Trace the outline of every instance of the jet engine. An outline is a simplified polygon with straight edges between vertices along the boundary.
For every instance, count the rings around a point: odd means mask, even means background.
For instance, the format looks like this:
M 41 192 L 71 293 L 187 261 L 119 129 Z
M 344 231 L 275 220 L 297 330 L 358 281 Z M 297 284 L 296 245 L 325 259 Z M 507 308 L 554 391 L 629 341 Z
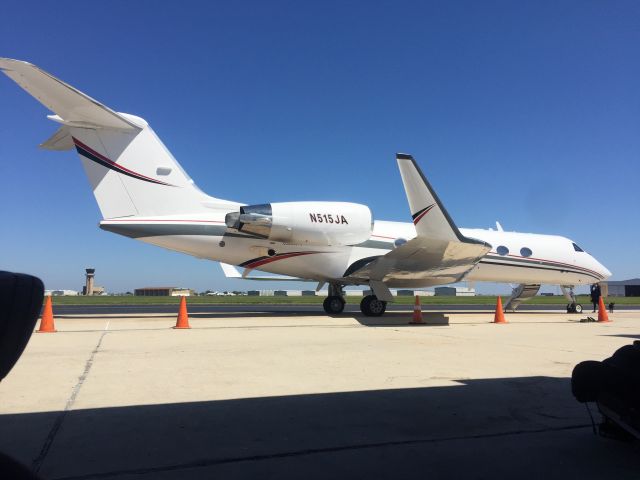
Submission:
M 227 227 L 247 234 L 274 241 L 298 245 L 320 245 L 324 246 L 341 245 L 353 245 L 369 240 L 372 228 L 372 213 L 366 205 L 340 202 L 284 202 L 244 206 L 237 212 L 227 213 L 225 220 Z

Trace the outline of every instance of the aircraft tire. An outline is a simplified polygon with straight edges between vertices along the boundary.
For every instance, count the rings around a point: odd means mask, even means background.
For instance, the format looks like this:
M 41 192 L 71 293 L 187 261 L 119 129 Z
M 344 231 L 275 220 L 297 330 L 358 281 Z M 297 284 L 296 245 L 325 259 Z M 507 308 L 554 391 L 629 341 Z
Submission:
M 363 298 L 360 304 L 360 308 L 362 313 L 367 316 L 380 316 L 385 313 L 387 302 L 380 300 L 374 295 L 368 295 Z
M 326 313 L 330 315 L 340 314 L 344 310 L 345 302 L 340 296 L 328 296 L 323 302 L 323 307 Z
M 578 313 L 582 313 L 583 309 L 582 305 L 580 304 L 576 304 L 575 307 L 575 312 Z

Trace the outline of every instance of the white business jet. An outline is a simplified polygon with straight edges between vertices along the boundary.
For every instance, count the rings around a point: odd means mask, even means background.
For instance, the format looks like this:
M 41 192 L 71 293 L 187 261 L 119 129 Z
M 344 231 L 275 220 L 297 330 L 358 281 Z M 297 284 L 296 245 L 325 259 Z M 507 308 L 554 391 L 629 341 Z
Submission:
M 560 236 L 507 232 L 501 229 L 458 229 L 414 159 L 408 154 L 397 154 L 396 158 L 408 200 L 413 223 L 374 221 L 370 209 L 365 205 L 337 202 L 292 202 L 251 205 L 211 197 L 200 190 L 167 149 L 144 119 L 130 114 L 116 112 L 30 63 L 9 59 L 0 59 L 0 70 L 55 114 L 47 116 L 60 127 L 41 147 L 50 150 L 77 150 L 103 217 L 99 227 L 105 230 L 197 257 L 222 262 L 227 276 L 253 279 L 252 270 L 260 270 L 284 276 L 268 278 L 315 281 L 329 286 L 329 294 L 323 305 L 328 315 L 343 312 L 345 303 L 343 287 L 347 285 L 368 285 L 372 293 L 361 300 L 360 308 L 366 316 L 382 315 L 393 297 L 389 287 L 418 288 L 464 281 L 485 281 L 518 284 L 505 307 L 515 309 L 520 302 L 535 295 L 542 284 L 560 285 L 569 300 L 568 310 L 582 311 L 573 294 L 573 286 L 602 282 L 612 274 L 605 267 L 571 240 Z M 234 266 L 243 267 L 242 274 Z

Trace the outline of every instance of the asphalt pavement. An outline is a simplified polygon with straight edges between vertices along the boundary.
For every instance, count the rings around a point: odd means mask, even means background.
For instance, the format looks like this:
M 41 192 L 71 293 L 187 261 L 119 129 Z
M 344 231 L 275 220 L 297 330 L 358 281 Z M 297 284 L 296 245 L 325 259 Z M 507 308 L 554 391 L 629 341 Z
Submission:
M 324 314 L 322 305 L 318 304 L 309 305 L 259 304 L 227 304 L 223 305 L 217 304 L 188 304 L 189 313 L 217 313 L 252 312 L 282 314 L 290 315 L 300 313 L 306 314 L 315 313 L 320 315 Z M 56 305 L 54 300 L 54 315 L 85 315 L 108 314 L 167 314 L 177 312 L 179 305 Z M 494 312 L 495 306 L 479 304 L 473 305 L 422 305 L 422 311 L 429 312 L 439 312 L 444 313 L 469 311 L 476 312 Z M 526 305 L 519 308 L 516 313 L 544 311 L 564 311 L 563 305 Z M 408 311 L 414 308 L 410 305 L 404 305 L 390 304 L 386 307 L 388 312 Z M 344 314 L 360 313 L 358 304 L 346 304 Z M 615 310 L 640 310 L 640 305 L 617 306 Z M 587 315 L 592 312 L 586 307 L 583 314 Z

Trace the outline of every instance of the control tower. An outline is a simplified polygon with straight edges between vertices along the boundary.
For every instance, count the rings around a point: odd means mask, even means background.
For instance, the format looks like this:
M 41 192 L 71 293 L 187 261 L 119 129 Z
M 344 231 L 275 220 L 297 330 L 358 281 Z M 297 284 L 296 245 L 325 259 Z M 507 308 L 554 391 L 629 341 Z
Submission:
M 95 269 L 93 268 L 87 268 L 86 271 L 86 283 L 84 288 L 83 289 L 83 294 L 86 295 L 93 295 L 94 291 L 94 283 Z

